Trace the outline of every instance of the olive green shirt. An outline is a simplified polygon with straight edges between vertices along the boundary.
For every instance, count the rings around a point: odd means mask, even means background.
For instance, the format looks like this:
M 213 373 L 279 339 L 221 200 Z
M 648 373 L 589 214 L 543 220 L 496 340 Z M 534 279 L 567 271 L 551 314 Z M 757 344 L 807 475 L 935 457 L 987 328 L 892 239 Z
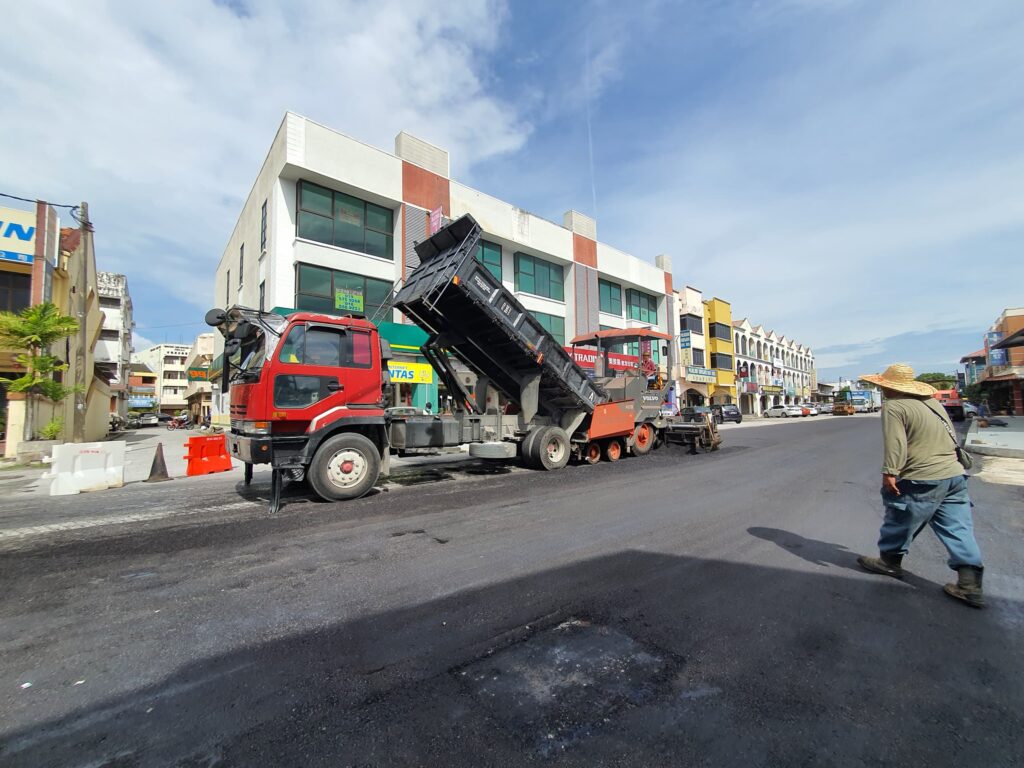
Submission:
M 944 480 L 964 474 L 964 470 L 956 456 L 956 446 L 942 422 L 952 425 L 943 407 L 932 397 L 923 398 L 906 395 L 887 397 L 881 411 L 884 451 L 882 473 L 910 480 Z

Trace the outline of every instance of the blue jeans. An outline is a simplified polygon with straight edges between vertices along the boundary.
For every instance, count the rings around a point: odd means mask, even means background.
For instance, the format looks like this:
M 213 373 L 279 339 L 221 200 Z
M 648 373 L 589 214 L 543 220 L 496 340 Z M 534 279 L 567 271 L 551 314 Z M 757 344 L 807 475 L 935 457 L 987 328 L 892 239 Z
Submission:
M 932 481 L 901 480 L 896 484 L 902 495 L 896 496 L 883 491 L 882 496 L 885 509 L 885 519 L 880 531 L 879 550 L 884 553 L 906 554 L 912 541 L 929 524 L 949 554 L 948 565 L 953 569 L 962 566 L 982 567 L 981 553 L 974 535 L 970 499 L 968 493 L 966 476 L 958 476 L 944 480 Z

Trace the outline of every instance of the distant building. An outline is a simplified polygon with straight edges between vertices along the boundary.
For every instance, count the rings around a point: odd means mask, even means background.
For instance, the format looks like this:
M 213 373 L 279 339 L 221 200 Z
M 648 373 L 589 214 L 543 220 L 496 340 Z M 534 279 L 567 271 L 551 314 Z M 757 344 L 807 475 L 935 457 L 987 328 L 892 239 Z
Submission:
M 1013 347 L 1006 349 L 995 347 L 999 342 L 1024 329 L 1024 307 L 1006 308 L 989 328 L 984 337 L 985 344 L 986 364 L 979 376 L 978 381 L 994 412 L 1011 412 L 1017 415 L 1024 415 L 1024 396 L 1022 396 L 1022 384 L 1024 384 L 1024 347 Z
M 131 363 L 128 381 L 128 396 L 127 405 L 130 410 L 149 412 L 157 409 L 157 374 L 150 369 L 148 365 L 141 363 Z
M 197 335 L 185 364 L 186 368 L 187 384 L 185 395 L 188 410 L 193 422 L 199 423 L 212 417 L 211 408 L 212 387 L 210 379 L 211 367 L 215 349 L 215 335 L 213 332 Z
M 191 346 L 178 344 L 158 344 L 134 355 L 133 362 L 146 364 L 156 375 L 156 391 L 157 409 L 161 412 L 175 416 L 187 407 L 186 392 L 188 384 L 186 370 L 186 362 L 191 352 Z
M 126 276 L 107 272 L 99 272 L 97 278 L 100 308 L 104 316 L 100 337 L 95 350 L 95 361 L 97 368 L 103 369 L 110 382 L 111 394 L 110 412 L 125 417 L 128 409 L 128 379 L 131 363 L 133 316 L 133 309 Z
M 806 402 L 823 393 L 818 388 L 813 352 L 810 348 L 760 325 L 752 325 L 746 318 L 732 323 L 735 336 L 736 382 L 741 413 L 758 416 L 774 405 Z
M 979 382 L 986 366 L 986 350 L 983 348 L 964 356 L 960 359 L 960 363 L 964 365 L 964 370 L 963 374 L 966 386 Z

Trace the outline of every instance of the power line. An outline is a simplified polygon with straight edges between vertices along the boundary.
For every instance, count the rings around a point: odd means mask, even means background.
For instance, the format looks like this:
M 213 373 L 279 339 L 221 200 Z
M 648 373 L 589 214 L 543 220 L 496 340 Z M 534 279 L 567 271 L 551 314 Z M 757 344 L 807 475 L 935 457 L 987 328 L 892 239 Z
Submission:
M 6 193 L 0 192 L 0 197 L 31 203 L 45 202 L 52 207 L 68 209 L 71 216 L 74 220 L 80 224 L 85 224 L 80 215 L 80 205 L 74 204 L 57 204 L 23 197 Z

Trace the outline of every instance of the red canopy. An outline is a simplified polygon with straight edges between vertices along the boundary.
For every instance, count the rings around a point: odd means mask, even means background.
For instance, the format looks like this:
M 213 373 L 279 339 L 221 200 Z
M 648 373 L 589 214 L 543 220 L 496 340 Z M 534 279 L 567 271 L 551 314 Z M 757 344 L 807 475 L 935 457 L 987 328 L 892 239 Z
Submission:
M 574 338 L 569 342 L 573 345 L 582 344 L 589 342 L 595 342 L 600 339 L 634 338 L 645 339 L 643 338 L 671 340 L 673 336 L 645 328 L 636 328 L 630 329 L 610 329 L 581 335 Z

